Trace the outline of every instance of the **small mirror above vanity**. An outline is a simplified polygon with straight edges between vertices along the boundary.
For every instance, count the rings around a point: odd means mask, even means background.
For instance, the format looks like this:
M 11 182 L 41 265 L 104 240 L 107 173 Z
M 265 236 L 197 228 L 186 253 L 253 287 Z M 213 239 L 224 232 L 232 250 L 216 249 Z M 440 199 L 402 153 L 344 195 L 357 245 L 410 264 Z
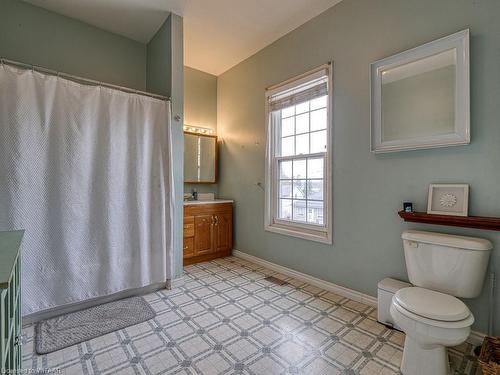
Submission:
M 185 130 L 184 135 L 184 182 L 194 184 L 212 184 L 217 182 L 217 161 L 218 157 L 217 136 L 208 134 L 193 133 Z

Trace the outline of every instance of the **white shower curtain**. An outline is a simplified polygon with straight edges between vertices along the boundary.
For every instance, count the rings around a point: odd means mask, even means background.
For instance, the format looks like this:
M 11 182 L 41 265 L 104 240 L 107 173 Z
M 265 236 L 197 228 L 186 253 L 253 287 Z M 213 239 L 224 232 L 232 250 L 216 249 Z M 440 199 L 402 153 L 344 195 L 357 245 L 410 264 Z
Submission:
M 22 273 L 23 315 L 166 281 L 171 275 L 172 208 L 173 200 L 171 168 L 170 102 L 103 87 L 85 85 L 57 77 L 2 64 L 0 68 L 0 230 L 25 229 L 22 251 Z

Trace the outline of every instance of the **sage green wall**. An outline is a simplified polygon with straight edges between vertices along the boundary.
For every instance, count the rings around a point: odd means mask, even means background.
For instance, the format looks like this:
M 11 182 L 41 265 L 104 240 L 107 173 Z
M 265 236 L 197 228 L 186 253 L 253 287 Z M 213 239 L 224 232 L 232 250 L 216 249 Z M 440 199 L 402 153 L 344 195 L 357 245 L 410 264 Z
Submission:
M 276 263 L 375 296 L 377 282 L 386 276 L 407 279 L 400 235 L 403 230 L 413 228 L 484 237 L 492 240 L 496 247 L 491 256 L 491 267 L 500 277 L 500 235 L 496 232 L 444 227 L 406 224 L 399 219 L 397 212 L 405 200 L 414 201 L 418 210 L 425 210 L 428 184 L 435 182 L 461 182 L 470 184 L 470 215 L 500 215 L 500 125 L 500 47 L 500 0 L 344 0 L 218 77 L 218 133 L 224 140 L 221 156 L 221 176 L 219 187 L 221 194 L 235 199 L 235 248 Z M 265 148 L 265 88 L 311 69 L 330 60 L 334 60 L 333 171 L 334 222 L 333 247 L 264 231 L 264 192 L 255 182 L 264 182 Z M 466 146 L 380 155 L 370 153 L 370 122 L 369 63 L 466 28 L 471 29 L 471 119 L 472 143 Z M 476 318 L 475 329 L 485 332 L 487 328 L 488 287 L 486 283 L 481 298 L 467 301 Z M 500 316 L 499 301 L 495 310 L 496 318 Z M 496 334 L 500 334 L 500 325 L 497 321 Z M 500 301 L 500 287 L 495 296 Z
M 181 277 L 183 270 L 182 256 L 183 226 L 183 164 L 184 142 L 183 130 L 184 102 L 183 49 L 183 18 L 177 15 L 171 14 L 148 44 L 147 49 L 147 91 L 171 97 L 172 109 L 172 126 L 171 130 L 172 138 L 173 185 L 175 197 L 174 205 L 173 236 L 173 243 L 174 259 L 173 270 L 174 278 Z
M 172 25 L 170 15 L 162 25 L 147 45 L 146 83 L 147 89 L 151 92 L 166 96 L 170 96 L 172 92 L 172 79 L 171 75 L 172 67 L 172 40 L 171 29 Z
M 67 73 L 123 86 L 144 90 L 146 86 L 146 45 L 112 33 L 96 28 L 84 23 L 17 0 L 0 0 L 0 57 L 57 70 Z
M 213 129 L 215 132 L 217 129 L 217 77 L 211 74 L 200 71 L 186 66 L 184 69 L 184 83 L 185 105 L 185 124 Z
M 213 129 L 216 133 L 217 129 L 217 77 L 211 74 L 194 69 L 186 66 L 184 69 L 184 79 L 185 119 L 184 124 L 189 125 L 203 127 Z M 184 184 L 184 191 L 190 194 L 194 188 L 199 192 L 213 192 L 217 195 L 217 184 Z

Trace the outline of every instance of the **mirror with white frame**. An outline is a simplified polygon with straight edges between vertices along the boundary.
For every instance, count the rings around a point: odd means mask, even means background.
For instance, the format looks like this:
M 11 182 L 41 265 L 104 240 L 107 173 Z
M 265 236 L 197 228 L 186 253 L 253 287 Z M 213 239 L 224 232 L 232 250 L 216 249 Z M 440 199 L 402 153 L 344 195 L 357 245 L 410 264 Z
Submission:
M 469 30 L 465 30 L 384 59 L 371 64 L 371 150 L 377 153 L 461 145 L 470 143 L 469 104 Z

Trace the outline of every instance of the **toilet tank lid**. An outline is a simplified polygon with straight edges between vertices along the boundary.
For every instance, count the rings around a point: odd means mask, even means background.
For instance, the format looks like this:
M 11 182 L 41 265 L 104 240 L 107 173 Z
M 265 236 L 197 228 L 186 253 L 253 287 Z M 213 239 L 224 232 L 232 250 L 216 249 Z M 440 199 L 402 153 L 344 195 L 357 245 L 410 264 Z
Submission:
M 402 232 L 402 239 L 412 241 L 437 245 L 472 250 L 491 250 L 493 246 L 491 242 L 485 239 L 473 237 L 461 236 L 445 234 L 433 232 L 410 230 Z

